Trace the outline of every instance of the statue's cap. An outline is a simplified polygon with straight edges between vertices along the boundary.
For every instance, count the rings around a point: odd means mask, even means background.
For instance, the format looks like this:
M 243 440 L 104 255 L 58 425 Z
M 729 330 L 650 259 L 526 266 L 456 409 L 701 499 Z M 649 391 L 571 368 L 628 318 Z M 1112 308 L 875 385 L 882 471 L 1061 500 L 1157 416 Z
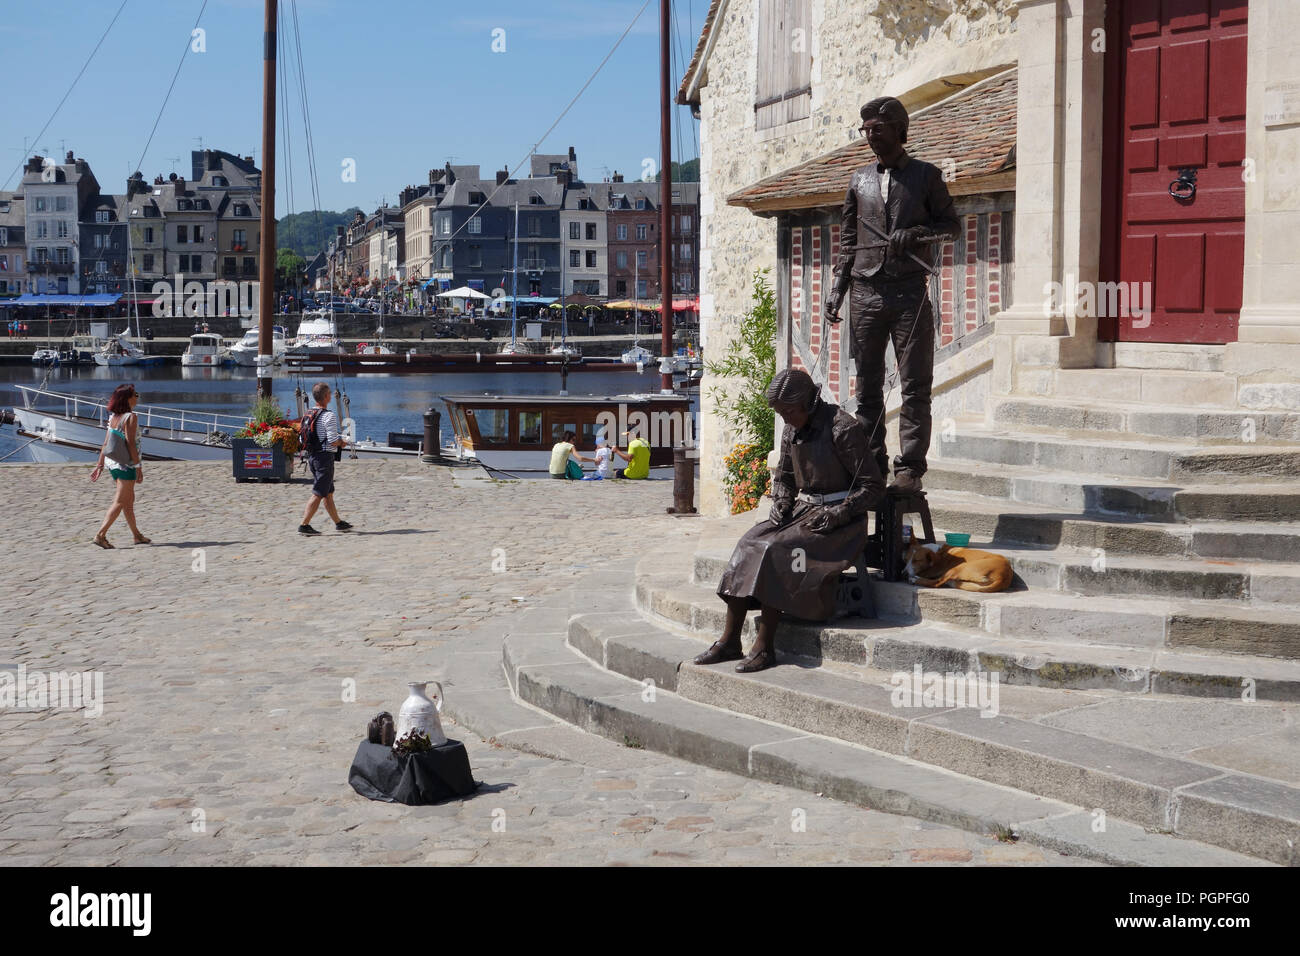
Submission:
M 876 98 L 863 105 L 860 111 L 861 120 L 865 121 L 870 118 L 877 117 L 885 121 L 896 123 L 899 127 L 902 141 L 906 143 L 906 136 L 910 120 L 906 108 L 897 98 L 885 96 Z

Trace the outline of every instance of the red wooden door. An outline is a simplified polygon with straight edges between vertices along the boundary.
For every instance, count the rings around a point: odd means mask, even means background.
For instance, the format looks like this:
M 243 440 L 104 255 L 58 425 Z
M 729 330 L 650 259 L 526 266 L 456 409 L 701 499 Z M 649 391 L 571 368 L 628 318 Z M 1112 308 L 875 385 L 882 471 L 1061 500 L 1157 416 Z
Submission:
M 1110 71 L 1120 97 L 1116 149 L 1109 152 L 1117 166 L 1109 180 L 1120 186 L 1108 273 L 1126 283 L 1149 283 L 1150 299 L 1144 298 L 1145 315 L 1134 309 L 1102 323 L 1102 330 L 1122 340 L 1173 343 L 1223 343 L 1235 341 L 1241 305 L 1244 256 L 1244 159 L 1247 51 L 1247 0 L 1125 0 L 1117 16 L 1120 31 L 1117 69 Z M 1169 191 L 1183 169 L 1195 170 L 1196 190 L 1190 198 L 1176 199 Z

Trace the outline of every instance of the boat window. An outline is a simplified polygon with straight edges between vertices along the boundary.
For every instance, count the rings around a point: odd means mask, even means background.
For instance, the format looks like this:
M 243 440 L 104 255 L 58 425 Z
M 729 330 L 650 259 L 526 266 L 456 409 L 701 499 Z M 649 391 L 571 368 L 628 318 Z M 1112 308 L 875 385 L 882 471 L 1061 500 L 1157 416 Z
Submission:
M 485 444 L 507 444 L 509 440 L 509 418 L 507 409 L 486 408 L 476 410 L 472 409 L 466 410 L 475 420 L 480 437 Z
M 595 440 L 598 430 L 597 426 L 595 422 L 583 422 L 581 426 L 581 442 L 584 449 L 589 448 L 594 448 L 595 444 Z
M 553 443 L 557 443 L 561 441 L 565 432 L 570 431 L 577 432 L 577 427 L 575 423 L 571 423 L 565 424 L 553 421 L 551 431 L 552 437 L 551 439 Z
M 518 428 L 519 442 L 523 444 L 541 444 L 542 413 L 538 411 L 519 411 L 518 416 Z

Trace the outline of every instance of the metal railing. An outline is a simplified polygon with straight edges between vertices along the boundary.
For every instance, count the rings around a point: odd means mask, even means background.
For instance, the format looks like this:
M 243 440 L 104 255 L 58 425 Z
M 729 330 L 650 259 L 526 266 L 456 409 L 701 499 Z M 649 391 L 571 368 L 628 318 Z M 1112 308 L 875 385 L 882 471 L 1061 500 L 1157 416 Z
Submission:
M 218 433 L 228 436 L 249 424 L 246 418 L 160 406 L 139 404 L 134 410 L 143 428 L 157 428 L 167 430 L 172 438 L 178 432 L 200 432 L 209 438 Z M 23 393 L 24 408 L 49 411 L 49 405 L 63 404 L 63 418 L 96 420 L 101 426 L 107 421 L 108 413 L 105 399 L 52 391 L 44 388 L 18 385 L 17 389 Z

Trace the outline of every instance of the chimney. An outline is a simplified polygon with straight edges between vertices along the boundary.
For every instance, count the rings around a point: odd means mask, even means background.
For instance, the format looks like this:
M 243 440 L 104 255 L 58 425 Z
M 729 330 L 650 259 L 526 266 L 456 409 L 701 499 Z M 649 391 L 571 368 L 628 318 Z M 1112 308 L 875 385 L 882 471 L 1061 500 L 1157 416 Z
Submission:
M 612 181 L 615 183 L 623 183 L 624 179 L 623 175 L 616 170 L 614 170 Z
M 177 176 L 174 171 L 169 174 L 169 181 L 174 182 L 177 180 Z
M 574 147 L 570 146 L 568 149 L 568 158 L 571 163 L 576 163 L 576 152 Z
M 562 167 L 556 171 L 556 175 L 557 183 L 563 186 L 567 186 L 571 181 L 572 174 L 567 167 Z
M 43 167 L 44 158 L 39 155 L 33 155 L 24 168 L 24 172 L 29 173 L 39 173 Z
M 66 151 L 65 164 L 74 164 L 75 160 L 73 150 Z
M 508 168 L 496 172 L 495 181 L 496 179 L 496 185 L 501 185 L 507 182 L 509 175 L 509 171 Z

